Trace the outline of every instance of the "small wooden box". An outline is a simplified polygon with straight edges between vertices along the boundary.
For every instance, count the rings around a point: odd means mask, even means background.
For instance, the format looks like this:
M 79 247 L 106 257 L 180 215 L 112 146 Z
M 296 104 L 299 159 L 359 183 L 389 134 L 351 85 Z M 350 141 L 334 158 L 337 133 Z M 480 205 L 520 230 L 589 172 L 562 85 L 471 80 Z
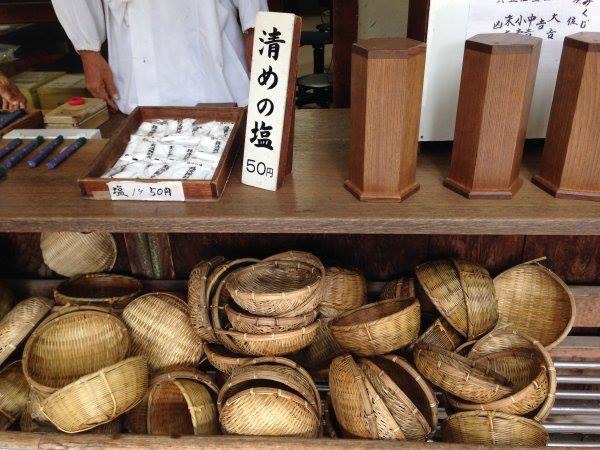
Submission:
M 95 160 L 86 176 L 78 181 L 83 195 L 99 200 L 111 200 L 108 183 L 115 181 L 131 181 L 150 184 L 159 181 L 181 181 L 186 201 L 218 200 L 222 195 L 231 173 L 237 156 L 243 144 L 246 118 L 246 108 L 235 108 L 209 107 L 205 108 L 183 107 L 138 107 L 130 115 L 126 121 L 116 133 Z M 212 180 L 162 180 L 122 179 L 102 178 L 102 175 L 112 168 L 124 152 L 130 140 L 131 135 L 137 131 L 141 124 L 145 121 L 157 119 L 183 119 L 192 118 L 203 122 L 216 121 L 231 122 L 235 124 L 214 174 Z
M 38 91 L 39 88 L 49 82 L 66 74 L 63 72 L 56 71 L 48 72 L 26 71 L 19 74 L 11 78 L 11 79 L 21 91 L 28 101 L 28 109 L 32 110 L 35 109 L 40 109 L 40 105 Z
M 109 120 L 109 116 L 107 104 L 104 100 L 93 98 L 79 98 L 85 103 L 78 105 L 73 105 L 66 103 L 45 114 L 44 119 L 47 128 L 54 129 L 77 128 L 90 129 L 97 128 Z
M 45 84 L 38 89 L 38 95 L 41 109 L 46 110 L 51 110 L 60 106 L 67 102 L 74 97 L 88 97 L 89 94 L 85 86 L 85 76 L 82 74 L 66 74 L 50 82 Z

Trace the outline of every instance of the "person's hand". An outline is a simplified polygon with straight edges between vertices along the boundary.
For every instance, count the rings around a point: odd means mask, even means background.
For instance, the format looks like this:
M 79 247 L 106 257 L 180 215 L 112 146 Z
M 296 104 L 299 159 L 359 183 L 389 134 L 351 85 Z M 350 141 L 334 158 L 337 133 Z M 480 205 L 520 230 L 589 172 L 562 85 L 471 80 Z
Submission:
M 245 51 L 246 61 L 249 74 L 250 73 L 252 66 L 253 47 L 254 39 L 254 29 L 248 29 L 244 34 Z
M 116 102 L 119 98 L 118 92 L 115 85 L 112 71 L 106 60 L 99 52 L 89 51 L 81 51 L 80 54 L 82 59 L 86 83 L 86 87 L 95 98 L 99 98 L 105 100 L 111 109 L 118 110 Z
M 2 109 L 12 111 L 19 109 L 25 109 L 27 105 L 27 100 L 18 88 L 12 81 L 2 74 L 0 74 L 0 96 L 2 99 Z

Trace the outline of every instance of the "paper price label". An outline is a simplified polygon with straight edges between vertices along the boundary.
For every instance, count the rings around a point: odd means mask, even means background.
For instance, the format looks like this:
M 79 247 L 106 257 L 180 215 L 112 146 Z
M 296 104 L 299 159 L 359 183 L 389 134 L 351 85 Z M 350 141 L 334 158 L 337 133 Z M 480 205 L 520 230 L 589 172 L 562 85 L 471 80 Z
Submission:
M 130 181 L 116 181 L 107 183 L 112 201 L 147 201 L 170 202 L 180 202 L 185 201 L 185 196 L 182 183 L 178 181 L 152 182 L 151 183 Z

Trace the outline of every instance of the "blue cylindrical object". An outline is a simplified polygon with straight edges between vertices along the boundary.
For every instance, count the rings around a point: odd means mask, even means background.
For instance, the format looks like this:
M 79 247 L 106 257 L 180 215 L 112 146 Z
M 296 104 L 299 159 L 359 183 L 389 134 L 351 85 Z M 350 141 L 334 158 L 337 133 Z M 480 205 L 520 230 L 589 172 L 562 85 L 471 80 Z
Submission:
M 2 158 L 11 152 L 22 144 L 23 142 L 21 139 L 17 138 L 7 143 L 4 147 L 0 148 L 0 158 Z
M 0 129 L 4 128 L 8 126 L 17 120 L 25 115 L 26 115 L 26 111 L 22 109 L 20 109 L 0 116 Z
M 6 169 L 10 169 L 17 165 L 20 161 L 28 155 L 44 142 L 44 138 L 42 136 L 38 136 L 36 139 L 21 149 L 16 153 L 6 160 L 3 165 Z
M 63 150 L 53 159 L 46 164 L 47 169 L 54 169 L 61 164 L 71 156 L 80 148 L 87 143 L 87 138 L 79 138 L 72 144 L 67 147 Z
M 64 142 L 63 136 L 58 136 L 52 141 L 38 152 L 32 159 L 28 161 L 29 168 L 35 168 L 59 146 Z

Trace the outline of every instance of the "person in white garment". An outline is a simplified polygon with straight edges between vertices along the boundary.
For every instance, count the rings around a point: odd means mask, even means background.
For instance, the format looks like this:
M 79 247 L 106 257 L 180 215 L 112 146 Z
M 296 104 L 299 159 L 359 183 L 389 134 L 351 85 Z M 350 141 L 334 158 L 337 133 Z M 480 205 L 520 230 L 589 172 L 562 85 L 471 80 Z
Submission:
M 266 0 L 51 0 L 60 22 L 82 59 L 88 89 L 95 97 L 104 99 L 113 108 L 128 114 L 137 106 L 192 106 L 198 103 L 236 103 L 241 106 L 247 106 L 249 90 L 249 63 L 251 56 L 253 30 L 257 13 L 268 9 Z M 108 41 L 108 63 L 99 52 L 104 41 Z

